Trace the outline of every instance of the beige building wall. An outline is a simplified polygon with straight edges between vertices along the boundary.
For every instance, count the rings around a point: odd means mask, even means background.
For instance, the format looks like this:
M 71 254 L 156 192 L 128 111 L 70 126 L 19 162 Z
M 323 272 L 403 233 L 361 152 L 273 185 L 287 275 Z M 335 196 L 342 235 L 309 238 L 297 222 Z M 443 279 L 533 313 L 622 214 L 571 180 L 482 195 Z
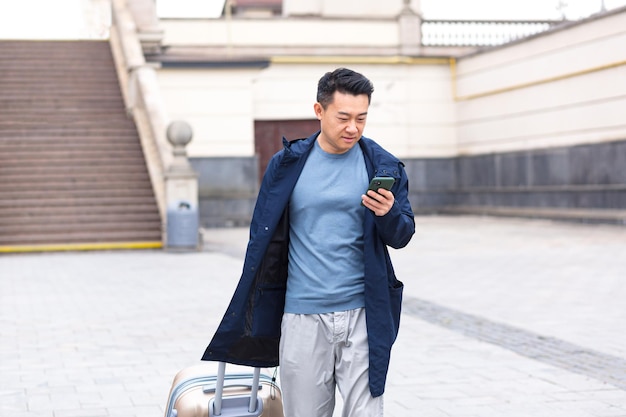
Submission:
M 455 110 L 450 85 L 450 72 L 447 64 L 411 64 L 379 65 L 351 63 L 292 64 L 273 64 L 264 69 L 160 69 L 159 80 L 171 120 L 182 119 L 193 125 L 194 137 L 187 150 L 191 157 L 254 156 L 254 135 L 253 124 L 255 120 L 283 120 L 314 119 L 313 105 L 316 99 L 317 82 L 323 74 L 340 66 L 347 66 L 368 76 L 374 84 L 375 88 L 366 126 L 365 135 L 375 139 L 391 151 L 403 157 L 437 157 L 452 156 L 456 153 Z
M 213 69 L 209 70 L 187 69 L 161 69 L 158 73 L 159 84 L 171 120 L 184 120 L 191 125 L 194 133 L 193 138 L 187 149 L 189 156 L 194 157 L 250 156 L 254 154 L 253 112 L 254 108 L 253 81 L 260 70 L 246 69 Z
M 243 47 L 280 47 L 283 53 L 289 48 L 299 47 L 306 48 L 309 54 L 313 51 L 309 48 L 314 47 L 323 53 L 323 48 L 335 48 L 339 45 L 345 47 L 392 47 L 398 44 L 399 36 L 396 19 L 373 19 L 365 20 L 343 19 L 328 20 L 318 19 L 264 19 L 196 19 L 174 20 L 162 19 L 160 25 L 164 31 L 163 45 L 218 47 L 230 46 Z
M 315 15 L 327 17 L 348 16 L 357 17 L 388 16 L 397 16 L 404 7 L 405 0 L 366 1 L 362 0 L 344 0 L 340 1 L 334 0 L 283 0 L 283 15 L 287 16 L 306 15 Z M 409 0 L 412 10 L 420 11 L 420 0 Z
M 473 154 L 510 151 L 623 140 L 626 136 L 626 14 L 622 12 L 540 36 L 492 51 L 460 59 L 457 66 L 457 114 L 458 150 L 460 154 Z
M 514 151 L 620 140 L 626 137 L 626 126 L 622 113 L 626 103 L 626 12 L 594 19 L 506 46 L 461 58 L 451 68 L 445 59 L 437 60 L 363 56 L 346 57 L 345 61 L 323 54 L 333 48 L 344 47 L 352 51 L 397 47 L 399 41 L 397 20 L 276 19 L 202 20 L 163 20 L 164 44 L 192 51 L 195 46 L 204 50 L 231 45 L 235 48 L 275 47 L 280 48 L 266 69 L 230 69 L 160 70 L 160 78 L 171 117 L 189 120 L 197 134 L 189 148 L 190 155 L 197 157 L 230 156 L 252 156 L 254 152 L 253 120 L 285 120 L 311 118 L 317 79 L 325 72 L 340 66 L 346 66 L 362 72 L 372 79 L 376 87 L 366 133 L 400 156 L 406 158 L 440 157 Z M 298 48 L 320 52 L 307 58 L 298 54 Z M 316 36 L 332 32 L 336 36 Z
M 373 82 L 375 88 L 364 135 L 375 139 L 393 152 L 404 157 L 435 156 L 449 156 L 455 153 L 454 119 L 454 105 L 451 94 L 449 68 L 445 65 L 420 64 L 376 65 L 344 63 L 347 67 L 363 73 Z M 325 73 L 343 64 L 298 65 L 277 64 L 263 71 L 255 83 L 255 119 L 263 120 L 314 118 L 313 109 L 318 79 Z

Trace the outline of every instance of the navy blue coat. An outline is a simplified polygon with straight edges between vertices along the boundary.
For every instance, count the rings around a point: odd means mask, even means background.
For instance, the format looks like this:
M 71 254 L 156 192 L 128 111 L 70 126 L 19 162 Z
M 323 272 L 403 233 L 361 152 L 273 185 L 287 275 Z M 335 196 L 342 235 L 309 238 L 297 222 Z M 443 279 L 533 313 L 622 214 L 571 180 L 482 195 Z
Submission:
M 288 205 L 291 193 L 319 132 L 307 138 L 288 142 L 283 138 L 284 148 L 272 157 L 263 179 L 250 225 L 250 236 L 241 277 L 229 306 L 214 336 L 201 360 L 218 361 L 256 367 L 273 367 L 279 365 L 278 357 L 281 321 L 284 308 L 287 274 L 289 235 Z M 407 245 L 415 231 L 414 217 L 408 198 L 408 181 L 403 164 L 371 139 L 363 137 L 358 142 L 363 152 L 369 178 L 376 176 L 393 176 L 396 180 L 392 190 L 396 201 L 388 214 L 378 217 L 367 209 L 364 221 L 365 279 L 365 305 L 369 350 L 369 382 L 371 394 L 375 397 L 383 394 L 389 365 L 390 352 L 399 328 L 403 285 L 395 276 L 387 247 L 400 248 Z

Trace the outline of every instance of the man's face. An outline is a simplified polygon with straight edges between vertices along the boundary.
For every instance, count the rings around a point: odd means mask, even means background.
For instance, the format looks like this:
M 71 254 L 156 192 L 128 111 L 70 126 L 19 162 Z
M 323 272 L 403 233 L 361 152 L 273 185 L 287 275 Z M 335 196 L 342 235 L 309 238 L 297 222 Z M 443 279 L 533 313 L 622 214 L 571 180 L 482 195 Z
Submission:
M 324 109 L 320 103 L 314 104 L 314 109 L 317 117 L 320 122 L 321 132 L 318 138 L 318 142 L 323 150 L 328 153 L 337 154 L 341 154 L 346 152 L 356 145 L 360 139 L 365 126 L 369 103 L 368 96 L 364 94 L 354 96 L 354 95 L 335 92 L 333 96 L 333 101 Z

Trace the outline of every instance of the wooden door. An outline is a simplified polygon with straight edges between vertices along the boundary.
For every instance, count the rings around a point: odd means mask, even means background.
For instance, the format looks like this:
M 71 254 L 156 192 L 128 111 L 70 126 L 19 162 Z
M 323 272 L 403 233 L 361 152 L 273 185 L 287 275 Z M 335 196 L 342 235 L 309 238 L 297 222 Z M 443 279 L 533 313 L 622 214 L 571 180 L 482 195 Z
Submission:
M 308 119 L 306 120 L 287 120 L 255 121 L 254 125 L 255 137 L 255 151 L 259 159 L 259 182 L 261 180 L 271 157 L 283 147 L 282 142 L 283 136 L 289 140 L 308 137 L 312 134 L 319 130 L 319 120 L 315 119 Z

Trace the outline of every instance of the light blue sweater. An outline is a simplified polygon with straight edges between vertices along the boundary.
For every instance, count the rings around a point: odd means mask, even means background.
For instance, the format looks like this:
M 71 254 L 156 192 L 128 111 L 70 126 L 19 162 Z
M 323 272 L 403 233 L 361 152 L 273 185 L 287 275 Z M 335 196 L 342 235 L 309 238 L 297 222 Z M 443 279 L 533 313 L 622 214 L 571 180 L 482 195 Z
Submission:
M 289 264 L 285 310 L 289 313 L 313 314 L 344 311 L 364 306 L 363 216 L 365 208 L 360 204 L 362 195 L 367 188 L 368 178 L 362 150 L 357 145 L 344 154 L 331 154 L 324 152 L 316 142 L 293 191 L 290 201 L 290 231 Z

